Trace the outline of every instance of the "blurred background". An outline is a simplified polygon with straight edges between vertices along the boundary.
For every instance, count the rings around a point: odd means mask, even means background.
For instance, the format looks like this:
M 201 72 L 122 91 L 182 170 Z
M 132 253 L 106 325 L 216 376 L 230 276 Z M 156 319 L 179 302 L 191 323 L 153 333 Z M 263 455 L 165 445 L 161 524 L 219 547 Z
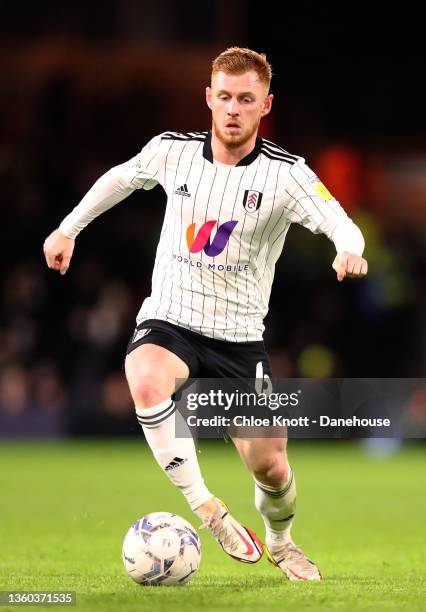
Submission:
M 64 278 L 45 268 L 42 242 L 103 172 L 135 155 L 152 136 L 163 131 L 209 130 L 210 116 L 203 99 L 213 57 L 230 45 L 248 46 L 266 53 L 274 71 L 272 90 L 275 96 L 273 112 L 262 125 L 261 134 L 305 159 L 363 230 L 370 273 L 365 280 L 337 283 L 331 266 L 335 247 L 325 238 L 293 225 L 277 268 L 265 338 L 275 377 L 423 377 L 426 363 L 425 254 L 426 214 L 426 142 L 421 76 L 424 69 L 420 45 L 423 21 L 411 11 L 375 15 L 367 4 L 314 6 L 287 2 L 278 16 L 276 7 L 241 1 L 106 0 L 60 4 L 44 0 L 24 4 L 0 2 L 0 177 L 1 185 L 0 436 L 5 438 L 92 435 L 140 435 L 123 373 L 123 358 L 139 306 L 150 291 L 151 272 L 165 206 L 163 189 L 136 193 L 90 225 L 78 239 L 71 268 Z M 426 424 L 426 393 L 413 399 L 413 423 Z

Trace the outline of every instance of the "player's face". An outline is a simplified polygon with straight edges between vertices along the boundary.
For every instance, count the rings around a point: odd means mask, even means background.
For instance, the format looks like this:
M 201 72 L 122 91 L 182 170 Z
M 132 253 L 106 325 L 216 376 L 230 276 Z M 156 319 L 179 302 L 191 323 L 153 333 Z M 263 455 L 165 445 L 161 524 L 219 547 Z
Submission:
M 206 92 L 207 103 L 212 112 L 212 120 L 214 135 L 228 147 L 238 147 L 244 144 L 257 134 L 261 118 L 270 112 L 273 96 L 269 94 L 267 86 L 259 78 L 255 71 L 249 71 L 241 75 L 232 75 L 222 72 L 215 73 L 212 77 L 211 87 L 207 87 Z

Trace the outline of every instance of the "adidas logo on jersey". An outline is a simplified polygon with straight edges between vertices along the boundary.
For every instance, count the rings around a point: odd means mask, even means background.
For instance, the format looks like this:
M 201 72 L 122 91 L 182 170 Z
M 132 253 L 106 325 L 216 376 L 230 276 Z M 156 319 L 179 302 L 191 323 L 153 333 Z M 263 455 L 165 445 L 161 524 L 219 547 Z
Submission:
M 176 189 L 174 193 L 177 195 L 185 196 L 187 197 L 191 197 L 191 195 L 188 190 L 187 184 L 185 184 L 180 187 Z
M 177 457 L 173 457 L 175 458 L 164 468 L 166 472 L 167 471 L 170 471 L 178 467 L 187 461 L 189 459 Z

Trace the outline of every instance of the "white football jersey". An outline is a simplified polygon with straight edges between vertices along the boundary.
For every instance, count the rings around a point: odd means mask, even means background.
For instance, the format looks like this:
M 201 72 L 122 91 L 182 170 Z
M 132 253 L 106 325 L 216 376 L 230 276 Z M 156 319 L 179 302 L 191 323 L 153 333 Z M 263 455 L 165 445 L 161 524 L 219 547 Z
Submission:
M 161 319 L 216 339 L 241 342 L 261 339 L 264 328 L 263 319 L 267 313 L 275 267 L 291 223 L 296 222 L 316 233 L 321 232 L 332 238 L 336 226 L 343 221 L 351 223 L 344 211 L 301 157 L 292 155 L 273 143 L 258 137 L 255 149 L 234 167 L 213 163 L 210 132 L 175 133 L 167 132 L 156 137 L 137 155 L 124 165 L 135 187 L 149 189 L 160 183 L 167 194 L 167 205 L 153 272 L 151 295 L 145 299 L 137 317 L 138 324 L 147 319 Z
M 214 163 L 212 153 L 210 132 L 173 133 L 166 132 L 154 138 L 131 160 L 113 168 L 97 181 L 81 202 L 63 221 L 59 229 L 73 238 L 93 219 L 138 188 L 151 189 L 160 183 L 167 195 L 167 204 L 153 271 L 151 295 L 145 299 L 137 317 L 138 324 L 147 319 L 161 319 L 212 338 L 236 342 L 261 340 L 264 328 L 263 319 L 267 313 L 275 267 L 291 223 L 298 223 L 317 233 L 324 233 L 335 243 L 337 251 L 348 251 L 361 255 L 364 247 L 364 242 L 360 231 L 301 157 L 292 155 L 276 144 L 258 137 L 253 151 L 235 166 Z

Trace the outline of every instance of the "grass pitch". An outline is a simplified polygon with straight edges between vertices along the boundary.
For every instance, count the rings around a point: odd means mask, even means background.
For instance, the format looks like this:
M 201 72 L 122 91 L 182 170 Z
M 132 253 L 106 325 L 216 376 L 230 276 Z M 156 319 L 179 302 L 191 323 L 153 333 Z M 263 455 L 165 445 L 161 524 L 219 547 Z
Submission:
M 144 513 L 163 510 L 178 513 L 198 527 L 198 520 L 187 507 L 184 499 L 159 470 L 143 442 L 102 442 L 1 444 L 0 453 L 0 590 L 72 590 L 77 592 L 77 610 L 124 611 L 236 610 L 240 611 L 325 610 L 425 610 L 426 593 L 424 575 L 425 565 L 426 467 L 424 446 L 406 447 L 387 459 L 371 459 L 354 443 L 336 442 L 328 443 L 290 442 L 290 458 L 296 475 L 298 491 L 298 510 L 292 536 L 318 564 L 326 579 L 321 583 L 296 583 L 285 581 L 280 572 L 263 559 L 253 567 L 240 564 L 227 557 L 207 533 L 201 532 L 203 555 L 200 570 L 188 586 L 180 587 L 140 587 L 124 574 L 120 555 L 122 540 L 130 524 Z M 200 461 L 208 486 L 229 505 L 236 516 L 263 536 L 263 525 L 253 506 L 253 485 L 232 444 L 208 442 L 200 446 Z

